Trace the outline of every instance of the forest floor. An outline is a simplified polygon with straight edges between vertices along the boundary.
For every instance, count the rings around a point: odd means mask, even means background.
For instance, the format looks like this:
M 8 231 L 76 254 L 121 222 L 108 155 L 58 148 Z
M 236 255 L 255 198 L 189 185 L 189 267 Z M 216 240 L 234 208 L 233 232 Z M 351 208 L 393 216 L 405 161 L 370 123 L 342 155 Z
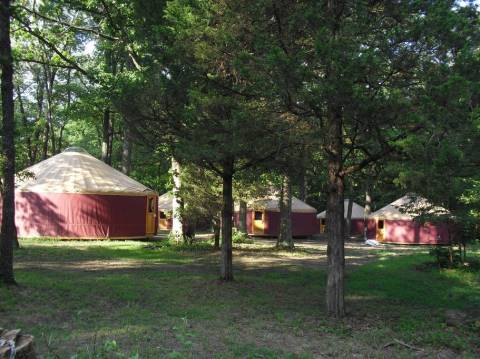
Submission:
M 81 241 L 21 240 L 22 249 L 15 252 L 17 287 L 0 288 L 0 327 L 17 328 L 34 335 L 37 350 L 41 358 L 353 358 L 475 358 L 480 356 L 480 273 L 468 269 L 442 270 L 423 264 L 431 260 L 426 247 L 390 246 L 372 248 L 350 241 L 346 246 L 347 281 L 346 298 L 349 317 L 340 321 L 330 321 L 324 313 L 326 264 L 326 246 L 324 240 L 299 241 L 294 252 L 273 249 L 273 240 L 256 239 L 254 244 L 236 244 L 234 251 L 235 282 L 225 283 L 218 280 L 219 253 L 207 241 L 188 247 L 165 242 L 118 241 Z M 454 326 L 445 325 L 445 311 L 453 309 L 467 315 L 467 319 Z M 470 250 L 470 256 L 480 259 L 480 247 Z

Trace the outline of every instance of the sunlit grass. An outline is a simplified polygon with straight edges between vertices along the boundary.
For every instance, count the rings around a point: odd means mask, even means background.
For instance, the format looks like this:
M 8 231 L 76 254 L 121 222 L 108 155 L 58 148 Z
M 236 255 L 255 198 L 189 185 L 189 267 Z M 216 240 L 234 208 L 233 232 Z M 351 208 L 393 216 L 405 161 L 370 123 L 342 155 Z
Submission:
M 367 357 L 384 357 L 383 345 L 395 338 L 423 347 L 432 352 L 445 347 L 455 350 L 458 356 L 475 357 L 480 349 L 479 333 L 469 327 L 459 329 L 446 327 L 443 321 L 444 311 L 449 308 L 467 310 L 480 307 L 480 276 L 478 272 L 458 270 L 419 269 L 419 265 L 430 259 L 427 248 L 411 252 L 389 247 L 367 252 L 378 256 L 378 260 L 347 271 L 347 300 L 349 318 L 338 323 L 328 320 L 324 312 L 325 271 L 300 266 L 276 267 L 259 270 L 237 270 L 235 283 L 218 282 L 218 255 L 209 242 L 198 244 L 192 248 L 174 244 L 133 241 L 60 241 L 22 240 L 22 250 L 16 251 L 18 288 L 0 288 L 0 327 L 19 328 L 35 335 L 38 351 L 44 357 L 68 357 L 79 352 L 82 358 L 95 358 L 100 349 L 110 352 L 112 358 L 137 354 L 142 358 L 176 357 L 183 358 L 208 357 L 231 358 L 312 358 L 321 355 L 349 358 L 359 353 Z M 291 258 L 290 253 L 278 252 L 267 245 L 244 244 L 235 246 L 237 252 L 260 253 L 261 257 Z M 411 353 L 407 348 L 393 347 L 390 356 L 408 358 Z M 294 255 L 301 259 L 303 254 L 319 250 L 306 247 Z M 469 251 L 469 255 L 480 257 L 478 247 Z

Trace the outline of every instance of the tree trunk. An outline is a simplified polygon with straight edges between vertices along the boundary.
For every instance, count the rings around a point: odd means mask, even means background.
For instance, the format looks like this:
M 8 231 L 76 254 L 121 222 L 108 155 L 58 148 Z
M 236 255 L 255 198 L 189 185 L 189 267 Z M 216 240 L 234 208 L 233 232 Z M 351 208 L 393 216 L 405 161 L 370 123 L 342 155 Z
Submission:
M 241 200 L 240 199 L 239 206 L 239 226 L 238 230 L 243 233 L 247 234 L 247 204 L 245 201 Z
M 218 250 L 219 248 L 220 250 L 220 239 L 221 227 L 220 222 L 221 222 L 218 218 L 214 218 L 212 221 L 212 225 L 214 233 L 214 249 Z
M 13 90 L 13 63 L 10 38 L 10 0 L 1 0 L 0 5 L 0 52 L 1 82 L 2 126 L 2 153 L 4 157 L 2 169 L 3 173 L 3 197 L 1 231 L 0 260 L 0 275 L 4 283 L 9 284 L 15 284 L 13 269 L 13 246 L 16 240 L 15 217 L 15 190 L 14 186 L 15 164 L 15 146 L 14 142 L 15 128 L 14 113 Z
M 125 123 L 123 143 L 122 156 L 122 164 L 121 169 L 123 173 L 127 175 L 129 174 L 131 169 L 132 147 L 132 143 L 129 125 Z
M 364 240 L 368 240 L 368 231 L 369 215 L 371 214 L 372 210 L 372 199 L 369 186 L 367 183 L 367 187 L 365 193 L 365 199 L 364 220 Z
M 221 279 L 227 281 L 233 281 L 232 241 L 232 232 L 233 200 L 233 160 L 226 160 L 223 166 L 222 186 L 223 188 L 222 229 L 222 243 L 221 266 Z
M 103 116 L 102 137 L 102 150 L 101 157 L 102 161 L 109 165 L 113 164 L 112 163 L 111 142 L 112 125 L 111 118 L 111 114 L 110 107 L 107 106 L 104 110 Z
M 43 143 L 42 154 L 42 160 L 44 160 L 48 158 L 48 146 L 50 134 L 50 125 L 48 121 L 45 122 L 44 133 Z
M 328 189 L 327 212 L 327 229 L 328 245 L 327 249 L 328 263 L 326 303 L 328 316 L 339 318 L 345 316 L 344 291 L 344 266 L 345 262 L 344 255 L 344 179 L 342 174 L 343 164 L 342 160 L 343 154 L 342 123 L 342 115 L 340 106 L 335 106 L 329 109 L 326 126 L 327 130 L 326 146 L 328 166 Z
M 16 87 L 17 96 L 20 112 L 22 119 L 22 125 L 24 129 L 24 131 L 28 133 L 26 136 L 26 141 L 27 153 L 29 160 L 29 162 L 31 162 L 32 154 L 32 143 L 31 136 L 29 132 L 29 125 L 28 120 L 23 101 L 21 92 L 19 86 Z
M 351 224 L 352 214 L 353 204 L 353 200 L 350 198 L 348 202 L 347 211 L 347 215 L 345 219 L 345 231 L 346 239 L 349 239 L 351 235 Z
M 279 236 L 277 242 L 277 246 L 283 246 L 292 249 L 294 248 L 294 244 L 293 240 L 292 231 L 291 210 L 292 204 L 292 184 L 291 180 L 289 176 L 284 176 L 282 183 L 279 206 L 280 208 L 280 227 Z
M 172 164 L 171 168 L 173 180 L 174 187 L 173 188 L 172 211 L 172 234 L 178 239 L 183 237 L 182 214 L 183 203 L 180 196 L 181 182 L 181 168 L 179 163 L 172 156 Z

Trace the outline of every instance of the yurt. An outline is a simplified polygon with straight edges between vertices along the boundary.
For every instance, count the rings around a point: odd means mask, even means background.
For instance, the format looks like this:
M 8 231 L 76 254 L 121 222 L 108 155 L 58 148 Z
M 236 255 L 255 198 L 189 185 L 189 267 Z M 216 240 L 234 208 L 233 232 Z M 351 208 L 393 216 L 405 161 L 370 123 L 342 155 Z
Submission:
M 173 221 L 172 216 L 173 211 L 172 207 L 173 195 L 169 191 L 158 197 L 158 214 L 159 212 L 158 228 L 161 230 L 171 230 Z
M 353 235 L 360 235 L 364 233 L 364 213 L 365 209 L 361 206 L 355 202 L 353 202 L 352 207 L 351 221 L 351 225 L 350 234 Z M 316 215 L 320 222 L 320 232 L 324 233 L 326 229 L 326 210 Z M 344 218 L 347 219 L 348 207 L 349 199 L 344 199 Z
M 278 236 L 280 227 L 280 220 L 279 199 L 274 196 L 266 198 L 260 199 L 251 202 L 247 204 L 247 232 L 249 235 L 262 236 Z M 292 213 L 291 217 L 292 223 L 292 234 L 296 237 L 305 237 L 314 235 L 319 233 L 319 222 L 316 217 L 317 210 L 299 199 L 292 197 Z M 235 224 L 238 227 L 239 217 L 238 209 L 236 207 L 234 216 Z
M 80 148 L 70 147 L 63 152 L 26 169 L 16 179 L 16 222 L 19 237 L 44 237 L 86 239 L 142 238 L 152 236 L 157 232 L 157 193 L 92 156 Z
M 450 242 L 449 227 L 448 223 L 421 223 L 415 219 L 422 214 L 449 214 L 446 209 L 439 207 L 433 207 L 425 198 L 409 194 L 402 197 L 375 212 L 371 214 L 370 219 L 375 222 L 375 226 L 369 232 L 369 238 L 375 238 L 380 242 L 388 243 L 411 244 L 447 244 Z

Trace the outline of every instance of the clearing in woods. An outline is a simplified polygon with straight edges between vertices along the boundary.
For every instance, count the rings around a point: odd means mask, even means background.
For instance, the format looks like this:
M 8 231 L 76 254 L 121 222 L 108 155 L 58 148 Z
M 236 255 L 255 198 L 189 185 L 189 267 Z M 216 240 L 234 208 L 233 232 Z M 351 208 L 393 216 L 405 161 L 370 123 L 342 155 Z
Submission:
M 223 283 L 217 280 L 219 255 L 207 241 L 188 247 L 167 242 L 110 241 L 98 242 L 79 241 L 21 240 L 22 249 L 16 252 L 16 273 L 19 286 L 14 288 L 0 288 L 0 327 L 19 328 L 35 336 L 37 352 L 44 358 L 152 358 L 345 358 L 478 357 L 480 353 L 480 274 L 466 270 L 440 270 L 420 265 L 430 259 L 426 247 L 389 246 L 376 249 L 352 242 L 346 244 L 348 318 L 339 322 L 328 321 L 324 312 L 324 291 L 326 256 L 325 240 L 299 241 L 295 253 L 273 249 L 274 241 L 257 239 L 254 244 L 236 244 L 234 252 L 235 278 L 234 283 Z M 444 313 L 448 309 L 460 309 L 474 319 L 456 326 L 446 326 Z M 470 255 L 480 257 L 478 248 L 470 251 Z

